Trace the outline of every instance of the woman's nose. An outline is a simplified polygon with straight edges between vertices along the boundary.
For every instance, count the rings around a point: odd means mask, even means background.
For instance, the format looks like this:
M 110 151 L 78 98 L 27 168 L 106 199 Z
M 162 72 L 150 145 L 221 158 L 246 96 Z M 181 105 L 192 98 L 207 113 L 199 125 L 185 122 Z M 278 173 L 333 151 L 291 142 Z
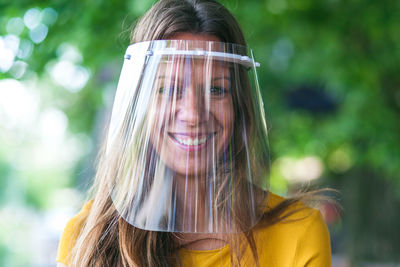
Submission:
M 201 94 L 200 90 L 189 87 L 184 90 L 182 97 L 180 101 L 178 115 L 178 119 L 185 122 L 198 124 L 202 122 L 207 119 L 207 113 L 206 102 L 203 94 Z

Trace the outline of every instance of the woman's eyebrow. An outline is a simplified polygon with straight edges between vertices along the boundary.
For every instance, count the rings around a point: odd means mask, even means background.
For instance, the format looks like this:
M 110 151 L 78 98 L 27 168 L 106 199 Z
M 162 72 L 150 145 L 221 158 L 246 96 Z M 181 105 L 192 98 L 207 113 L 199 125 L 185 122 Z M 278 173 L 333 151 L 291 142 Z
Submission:
M 175 77 L 168 76 L 164 75 L 159 75 L 158 74 L 157 79 L 166 79 L 167 78 L 169 80 L 175 80 Z
M 164 79 L 168 78 L 169 81 L 175 81 L 175 77 L 172 77 L 164 75 L 161 75 L 157 76 L 157 79 Z M 229 77 L 216 77 L 211 80 L 213 81 L 224 80 L 228 80 L 226 81 L 231 82 L 231 78 Z
M 212 79 L 213 81 L 220 80 L 229 80 L 227 81 L 231 82 L 231 78 L 230 77 L 226 77 L 224 76 L 222 77 L 216 77 Z

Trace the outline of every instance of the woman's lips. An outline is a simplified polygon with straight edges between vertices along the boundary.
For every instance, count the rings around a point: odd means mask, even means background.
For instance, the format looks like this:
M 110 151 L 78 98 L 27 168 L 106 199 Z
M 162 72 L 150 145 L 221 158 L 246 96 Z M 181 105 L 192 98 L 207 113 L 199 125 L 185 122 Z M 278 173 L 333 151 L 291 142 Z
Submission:
M 197 134 L 191 133 L 168 133 L 172 140 L 181 148 L 185 150 L 197 150 L 201 149 L 206 146 L 208 142 L 216 133 L 203 134 L 195 133 Z

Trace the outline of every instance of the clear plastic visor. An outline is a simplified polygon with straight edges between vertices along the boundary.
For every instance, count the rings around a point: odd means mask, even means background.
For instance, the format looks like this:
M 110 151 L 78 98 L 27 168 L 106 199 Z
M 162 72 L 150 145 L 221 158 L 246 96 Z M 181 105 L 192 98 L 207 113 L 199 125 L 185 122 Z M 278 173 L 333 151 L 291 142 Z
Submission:
M 265 198 L 269 165 L 265 123 L 254 70 L 257 64 L 247 53 L 247 48 L 238 45 L 200 41 L 166 40 L 134 44 L 128 48 L 115 99 L 108 137 L 106 155 L 111 167 L 109 181 L 111 196 L 116 209 L 123 218 L 134 226 L 145 230 L 199 233 L 228 233 L 245 231 L 255 225 L 264 211 L 262 205 Z

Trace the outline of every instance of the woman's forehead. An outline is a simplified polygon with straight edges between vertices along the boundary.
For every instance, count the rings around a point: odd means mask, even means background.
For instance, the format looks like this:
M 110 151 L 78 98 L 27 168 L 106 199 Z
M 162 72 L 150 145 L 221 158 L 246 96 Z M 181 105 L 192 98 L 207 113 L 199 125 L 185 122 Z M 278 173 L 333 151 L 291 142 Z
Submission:
M 178 57 L 166 57 L 161 60 L 159 65 L 158 72 L 158 76 L 162 75 L 164 76 L 187 75 L 191 74 L 200 73 L 203 75 L 213 76 L 217 75 L 221 76 L 230 76 L 230 68 L 232 68 L 233 63 L 207 58 L 182 57 Z

